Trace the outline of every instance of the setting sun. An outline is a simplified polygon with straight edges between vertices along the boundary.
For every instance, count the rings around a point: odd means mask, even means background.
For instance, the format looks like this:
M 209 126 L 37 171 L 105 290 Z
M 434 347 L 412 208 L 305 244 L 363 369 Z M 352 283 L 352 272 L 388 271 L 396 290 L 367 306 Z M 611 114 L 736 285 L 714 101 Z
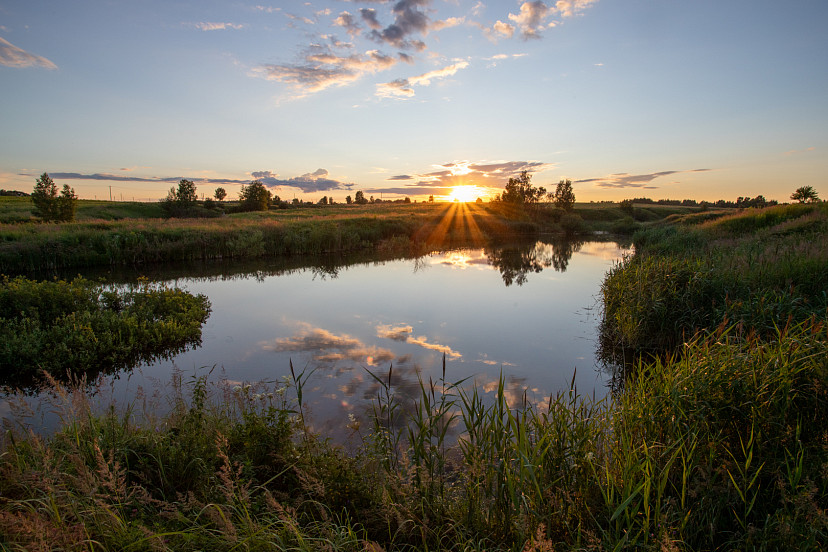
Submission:
M 478 198 L 479 190 L 477 186 L 470 185 L 454 186 L 449 197 L 451 201 L 468 202 L 474 202 L 477 196 Z

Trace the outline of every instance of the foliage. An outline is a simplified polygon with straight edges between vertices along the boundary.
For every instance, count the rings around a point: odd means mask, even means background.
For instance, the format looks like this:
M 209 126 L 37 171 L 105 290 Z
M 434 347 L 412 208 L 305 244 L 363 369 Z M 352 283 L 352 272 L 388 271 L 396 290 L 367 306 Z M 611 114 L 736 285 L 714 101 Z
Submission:
M 800 203 L 811 203 L 818 202 L 819 200 L 817 191 L 810 185 L 806 185 L 798 188 L 792 193 L 790 197 L 791 199 Z
M 269 209 L 272 199 L 272 193 L 266 188 L 262 182 L 258 180 L 254 180 L 247 186 L 242 185 L 239 195 L 240 207 L 242 211 L 265 211 Z
M 162 208 L 168 217 L 184 217 L 197 216 L 196 212 L 197 198 L 196 187 L 193 181 L 181 179 L 177 187 L 171 187 L 166 197 L 162 203 Z
M 575 195 L 573 190 L 571 181 L 567 179 L 559 181 L 553 196 L 556 207 L 570 212 L 573 208 L 575 203 Z
M 201 376 L 185 382 L 175 374 L 171 409 L 161 416 L 139 403 L 96 415 L 82 397 L 57 387 L 57 395 L 65 398 L 64 427 L 49 439 L 10 431 L 0 453 L 0 533 L 9 549 L 87 549 L 90 541 L 101 549 L 206 550 L 569 550 L 823 550 L 828 543 L 828 452 L 823 441 L 828 417 L 828 354 L 824 325 L 806 324 L 779 331 L 770 341 L 736 340 L 725 331 L 690 340 L 680 356 L 639 366 L 644 377 L 630 377 L 612 401 L 581 396 L 573 386 L 539 401 L 501 376 L 488 394 L 472 383 L 446 381 L 445 371 L 434 381 L 420 381 L 418 394 L 407 404 L 393 390 L 399 383 L 393 370 L 371 374 L 380 389 L 369 413 L 343 421 L 352 432 L 357 452 L 350 456 L 301 424 L 303 374 L 292 373 L 275 383 L 214 386 Z
M 34 207 L 34 215 L 46 222 L 72 222 L 75 217 L 77 197 L 72 189 L 66 183 L 58 196 L 57 186 L 47 173 L 43 173 L 38 179 L 30 197 Z
M 768 335 L 790 318 L 794 323 L 826 315 L 828 300 L 828 208 L 813 206 L 790 205 L 766 208 L 713 219 L 694 225 L 656 227 L 635 234 L 636 255 L 627 259 L 609 272 L 602 286 L 604 302 L 603 334 L 607 345 L 635 349 L 657 350 L 675 347 L 699 330 L 712 330 L 722 324 L 735 324 L 761 335 Z
M 222 187 L 217 187 L 214 193 L 214 196 L 217 201 L 222 201 L 226 198 L 227 194 L 226 190 Z
M 526 171 L 522 171 L 520 175 L 516 177 L 510 177 L 504 189 L 499 198 L 501 202 L 522 205 L 538 203 L 547 193 L 545 188 L 541 187 L 536 187 L 531 185 L 531 175 Z
M 356 192 L 354 200 L 354 203 L 358 205 L 363 205 L 368 203 L 368 199 L 365 198 L 364 194 L 361 190 Z
M 11 279 L 5 276 L 0 281 L 0 378 L 4 384 L 34 378 L 42 369 L 59 378 L 69 374 L 94 376 L 97 372 L 133 366 L 140 362 L 175 353 L 200 341 L 201 327 L 209 315 L 210 306 L 206 296 L 194 296 L 179 289 L 142 284 L 136 288 L 126 290 L 108 289 L 82 278 L 68 282 L 63 280 L 38 282 L 20 277 Z

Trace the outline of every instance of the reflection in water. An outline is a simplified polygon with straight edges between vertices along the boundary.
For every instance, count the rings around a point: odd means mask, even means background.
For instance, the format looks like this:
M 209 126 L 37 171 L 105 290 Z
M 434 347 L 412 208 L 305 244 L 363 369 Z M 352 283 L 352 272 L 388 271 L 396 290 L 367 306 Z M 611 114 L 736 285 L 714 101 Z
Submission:
M 445 355 L 450 381 L 464 380 L 490 397 L 496 393 L 499 372 L 504 374 L 504 393 L 510 404 L 541 401 L 570 381 L 576 364 L 580 386 L 604 395 L 606 375 L 594 373 L 594 322 L 584 311 L 593 305 L 603 272 L 623 253 L 616 244 L 546 238 L 501 246 L 490 244 L 478 249 L 446 249 L 431 253 L 386 250 L 370 254 L 339 255 L 244 262 L 207 262 L 171 267 L 141 269 L 151 280 L 172 281 L 209 297 L 215 306 L 203 337 L 203 346 L 164 362 L 150 363 L 111 385 L 125 404 L 133 400 L 134 388 L 151 378 L 166 382 L 172 369 L 196 370 L 214 365 L 232 381 L 282 380 L 291 361 L 297 369 L 315 373 L 304 394 L 317 430 L 333 436 L 344 430 L 349 413 L 367 422 L 366 412 L 381 389 L 368 370 L 382 379 L 390 376 L 392 393 L 403 403 L 421 399 L 420 379 L 427 390 L 439 377 L 441 358 Z M 128 282 L 140 273 L 133 269 L 103 274 L 110 280 Z M 545 270 L 567 274 L 543 278 L 538 275 Z
M 485 248 L 489 263 L 500 271 L 503 281 L 507 287 L 514 283 L 520 286 L 527 282 L 527 273 L 540 273 L 546 268 L 552 267 L 559 272 L 565 272 L 573 254 L 579 251 L 585 242 L 572 239 L 554 238 L 546 241 L 540 241 L 514 246 Z

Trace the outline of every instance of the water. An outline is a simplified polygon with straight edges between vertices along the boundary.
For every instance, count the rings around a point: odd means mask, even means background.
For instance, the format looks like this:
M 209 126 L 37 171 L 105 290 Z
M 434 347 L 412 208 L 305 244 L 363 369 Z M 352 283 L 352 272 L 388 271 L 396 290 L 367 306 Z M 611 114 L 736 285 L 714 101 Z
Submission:
M 313 267 L 260 265 L 219 265 L 150 274 L 151 278 L 209 296 L 213 312 L 204 327 L 201 346 L 166 360 L 108 377 L 99 388 L 107 389 L 107 399 L 127 404 L 151 388 L 157 392 L 177 369 L 186 377 L 202 375 L 234 385 L 260 381 L 277 381 L 289 375 L 291 361 L 296 372 L 313 373 L 303 391 L 313 429 L 336 437 L 350 414 L 363 417 L 379 387 L 369 371 L 385 379 L 393 364 L 393 388 L 401 399 L 419 393 L 418 378 L 439 380 L 445 355 L 447 381 L 464 380 L 491 394 L 501 373 L 507 381 L 508 396 L 513 400 L 545 401 L 550 394 L 568 388 L 573 379 L 581 393 L 606 395 L 608 376 L 596 360 L 598 293 L 604 274 L 626 250 L 614 242 L 539 241 L 505 247 L 438 252 L 419 258 L 350 263 L 318 262 Z M 48 414 L 41 413 L 38 424 L 53 425 Z M 12 416 L 8 400 L 0 406 L 1 414 Z M 38 395 L 28 402 L 37 407 Z

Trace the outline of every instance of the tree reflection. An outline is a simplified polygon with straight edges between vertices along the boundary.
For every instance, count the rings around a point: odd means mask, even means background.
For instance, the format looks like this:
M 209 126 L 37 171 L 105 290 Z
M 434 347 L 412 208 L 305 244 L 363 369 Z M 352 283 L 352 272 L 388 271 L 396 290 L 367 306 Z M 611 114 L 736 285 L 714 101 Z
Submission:
M 565 272 L 572 255 L 579 251 L 585 242 L 581 240 L 577 240 L 561 237 L 519 245 L 514 245 L 485 248 L 484 250 L 490 264 L 499 270 L 506 287 L 515 284 L 521 286 L 528 281 L 527 275 L 531 273 L 540 273 L 546 268 L 552 267 L 559 272 Z

